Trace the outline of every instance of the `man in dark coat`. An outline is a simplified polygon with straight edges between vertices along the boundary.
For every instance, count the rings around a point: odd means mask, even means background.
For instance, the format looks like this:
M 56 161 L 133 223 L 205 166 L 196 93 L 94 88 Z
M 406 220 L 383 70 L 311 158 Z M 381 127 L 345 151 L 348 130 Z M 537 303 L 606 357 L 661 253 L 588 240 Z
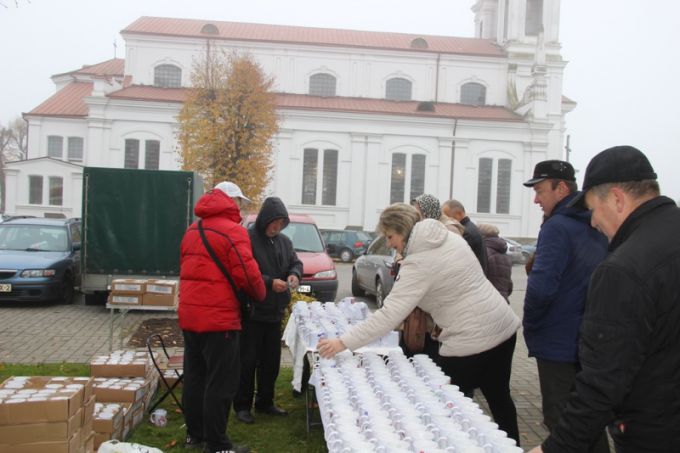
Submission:
M 617 453 L 680 452 L 680 295 L 680 210 L 671 199 L 660 195 L 656 174 L 645 155 L 632 146 L 617 146 L 601 152 L 591 160 L 586 170 L 581 196 L 572 201 L 575 205 L 584 202 L 592 213 L 592 224 L 609 238 L 609 254 L 593 273 L 588 290 L 586 308 L 581 329 L 579 356 L 582 369 L 576 378 L 575 391 L 569 398 L 558 423 L 541 447 L 544 452 L 582 452 L 599 436 L 603 428 L 608 425 Z
M 268 197 L 264 202 L 254 224 L 249 230 L 254 256 L 259 266 L 268 293 L 263 304 L 254 304 L 254 312 L 244 325 L 241 344 L 241 375 L 238 393 L 234 401 L 234 409 L 238 420 L 249 424 L 254 423 L 254 418 L 250 412 L 254 402 L 255 409 L 259 412 L 274 415 L 287 415 L 287 411 L 274 405 L 274 386 L 279 373 L 281 350 L 281 321 L 291 298 L 290 290 L 296 288 L 303 273 L 303 265 L 296 254 L 291 240 L 281 232 L 290 222 L 287 210 L 283 202 L 278 197 Z M 257 378 L 257 392 L 254 398 L 256 376 Z
M 239 302 L 230 284 L 204 245 L 198 226 L 197 221 L 188 228 L 181 242 L 180 261 L 180 284 L 178 316 L 184 339 L 184 381 L 182 400 L 187 431 L 185 448 L 202 448 L 208 453 L 224 451 L 247 452 L 247 448 L 234 446 L 226 433 L 229 411 L 238 386 L 240 357 L 239 340 L 242 323 Z M 201 197 L 195 207 L 195 215 L 201 218 L 201 227 L 210 246 L 239 289 L 244 290 L 253 300 L 262 301 L 265 296 L 265 288 L 257 263 L 253 258 L 251 244 L 247 231 L 241 226 L 240 205 L 248 201 L 236 184 L 229 182 L 222 182 Z
M 486 249 L 484 245 L 482 237 L 476 225 L 467 215 L 464 207 L 460 201 L 451 199 L 443 203 L 442 208 L 442 213 L 446 216 L 456 220 L 462 224 L 464 228 L 463 237 L 469 245 L 475 254 L 480 264 L 485 275 L 488 275 L 488 261 Z
M 582 208 L 571 208 L 566 205 L 577 195 L 574 169 L 567 161 L 549 160 L 538 163 L 535 167 L 533 178 L 523 184 L 534 189 L 534 202 L 543 208 L 544 220 L 539 233 L 533 266 L 528 278 L 524 304 L 523 328 L 529 356 L 536 358 L 541 391 L 544 423 L 552 431 L 556 425 L 565 402 L 573 388 L 575 377 L 579 369 L 578 356 L 578 335 L 584 310 L 588 282 L 594 269 L 606 256 L 607 239 L 590 225 L 590 213 Z M 608 452 L 609 448 L 603 429 L 599 442 L 586 451 L 597 452 Z

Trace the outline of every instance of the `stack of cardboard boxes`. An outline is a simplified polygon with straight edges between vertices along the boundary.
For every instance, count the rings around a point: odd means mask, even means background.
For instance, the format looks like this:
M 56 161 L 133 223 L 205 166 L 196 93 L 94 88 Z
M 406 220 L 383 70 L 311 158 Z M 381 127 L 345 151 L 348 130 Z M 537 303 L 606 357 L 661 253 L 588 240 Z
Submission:
M 178 282 L 174 280 L 148 279 L 116 279 L 112 281 L 109 299 L 109 304 L 117 305 L 136 306 L 161 306 L 176 307 L 178 302 Z
M 152 364 L 147 351 L 129 351 L 115 351 L 109 355 L 97 356 L 91 361 L 90 368 L 91 375 L 94 379 L 94 393 L 97 402 L 103 405 L 95 414 L 95 449 L 104 441 L 113 439 L 124 440 L 128 435 L 144 418 L 144 414 L 150 403 L 158 387 L 158 374 Z
M 94 451 L 93 417 L 95 401 L 93 393 L 93 379 L 84 377 L 11 377 L 0 384 L 0 452 L 7 453 L 90 453 Z

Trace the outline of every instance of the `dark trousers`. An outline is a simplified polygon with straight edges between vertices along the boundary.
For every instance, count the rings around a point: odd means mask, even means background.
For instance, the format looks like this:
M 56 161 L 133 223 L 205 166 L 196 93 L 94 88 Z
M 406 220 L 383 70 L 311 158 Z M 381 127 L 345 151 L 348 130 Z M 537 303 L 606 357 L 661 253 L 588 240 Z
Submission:
M 480 388 L 489 405 L 493 417 L 499 428 L 506 432 L 509 437 L 520 443 L 516 408 L 510 394 L 510 379 L 512 364 L 512 360 L 516 342 L 516 334 L 492 349 L 474 355 L 461 357 L 450 357 L 440 356 L 438 362 L 444 371 L 466 396 L 472 397 L 474 390 Z
M 579 370 L 578 364 L 574 363 L 567 363 L 550 361 L 541 359 L 537 359 L 538 372 L 542 397 L 542 406 L 544 423 L 551 432 L 557 425 L 560 417 L 570 394 L 574 389 L 575 377 Z M 604 431 L 599 439 L 592 445 L 588 452 L 593 453 L 610 453 L 607 437 Z
M 197 333 L 183 330 L 184 342 L 184 379 L 182 397 L 182 402 L 187 430 L 187 434 L 196 439 L 204 439 L 209 451 L 229 450 L 233 446 L 226 432 L 229 412 L 238 385 L 239 373 L 239 331 L 229 331 Z
M 247 321 L 242 325 L 241 349 L 241 370 L 238 391 L 234 400 L 234 411 L 250 410 L 253 405 L 253 398 L 256 409 L 266 409 L 274 405 L 274 391 L 275 383 L 279 373 L 281 357 L 281 339 L 280 322 L 269 322 Z M 257 379 L 257 392 L 255 396 L 255 383 Z

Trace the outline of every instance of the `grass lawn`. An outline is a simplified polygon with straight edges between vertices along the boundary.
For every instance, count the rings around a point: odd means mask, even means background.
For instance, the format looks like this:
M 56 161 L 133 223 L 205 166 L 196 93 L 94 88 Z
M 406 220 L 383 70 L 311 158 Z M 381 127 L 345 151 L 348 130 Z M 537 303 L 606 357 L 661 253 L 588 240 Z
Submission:
M 304 398 L 297 399 L 292 397 L 291 390 L 292 368 L 282 368 L 277 383 L 277 391 L 276 404 L 290 412 L 289 416 L 282 417 L 254 414 L 257 423 L 250 425 L 244 425 L 235 420 L 233 411 L 230 415 L 228 433 L 235 443 L 248 445 L 253 452 L 262 453 L 305 453 L 327 452 L 321 426 L 313 427 L 310 434 L 306 432 Z M 173 399 L 169 396 L 160 407 L 165 408 L 168 412 L 168 425 L 161 429 L 148 422 L 148 416 L 135 430 L 127 441 L 155 447 L 168 452 L 194 452 L 198 450 L 183 449 L 183 442 L 185 434 L 183 417 Z M 57 364 L 26 365 L 0 364 L 0 382 L 10 376 L 57 376 L 89 376 L 89 364 Z M 315 411 L 315 420 L 319 411 Z

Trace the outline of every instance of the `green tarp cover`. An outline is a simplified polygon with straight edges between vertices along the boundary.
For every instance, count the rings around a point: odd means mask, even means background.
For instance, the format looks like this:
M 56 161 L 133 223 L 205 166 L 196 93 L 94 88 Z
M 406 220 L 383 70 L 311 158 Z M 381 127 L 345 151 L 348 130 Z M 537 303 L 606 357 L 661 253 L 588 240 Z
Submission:
M 86 273 L 169 275 L 179 275 L 179 248 L 184 232 L 193 219 L 194 187 L 198 187 L 193 172 L 177 171 L 135 170 L 87 167 L 84 171 L 83 190 L 83 268 Z

